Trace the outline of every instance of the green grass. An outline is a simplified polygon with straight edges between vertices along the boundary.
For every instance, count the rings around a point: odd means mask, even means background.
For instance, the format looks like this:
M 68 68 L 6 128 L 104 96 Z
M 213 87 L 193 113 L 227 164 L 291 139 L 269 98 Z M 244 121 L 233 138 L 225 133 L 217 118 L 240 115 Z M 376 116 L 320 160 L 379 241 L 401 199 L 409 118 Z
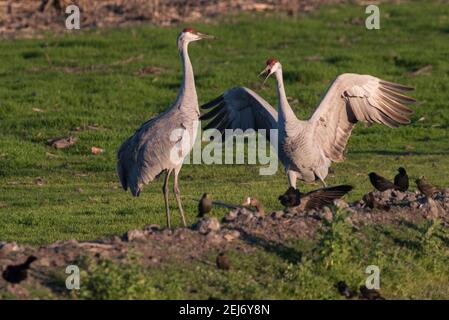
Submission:
M 441 227 L 437 221 L 415 225 L 404 223 L 394 228 L 380 228 L 376 226 L 369 226 L 358 231 L 354 230 L 343 220 L 344 213 L 336 213 L 334 222 L 319 234 L 317 241 L 298 240 L 277 244 L 262 241 L 254 243 L 254 251 L 247 253 L 235 251 L 228 254 L 231 266 L 229 271 L 217 270 L 214 265 L 215 253 L 211 253 L 201 261 L 178 262 L 160 267 L 147 268 L 137 263 L 139 257 L 130 255 L 129 263 L 117 265 L 108 260 L 101 260 L 96 263 L 90 260 L 84 260 L 81 264 L 81 290 L 56 294 L 51 292 L 41 291 L 44 296 L 80 299 L 279 299 L 343 299 L 334 287 L 337 282 L 343 280 L 354 289 L 365 283 L 367 276 L 365 269 L 370 265 L 379 266 L 381 293 L 388 299 L 447 299 L 449 295 L 449 273 L 447 247 L 449 240 L 448 230 Z M 54 279 L 55 287 L 64 287 L 65 277 L 62 273 Z
M 180 26 L 167 28 L 143 26 L 124 29 L 90 30 L 32 40 L 1 40 L 0 49 L 0 239 L 33 244 L 44 244 L 57 240 L 73 238 L 84 240 L 115 234 L 150 223 L 165 224 L 164 209 L 160 180 L 148 185 L 140 197 L 135 199 L 120 189 L 115 172 L 116 149 L 146 119 L 164 110 L 175 99 L 180 79 L 180 64 L 175 41 Z M 350 140 L 346 162 L 334 165 L 335 173 L 327 177 L 328 184 L 349 183 L 357 186 L 348 199 L 356 199 L 371 189 L 366 176 L 370 170 L 392 178 L 398 165 L 405 166 L 413 177 L 425 174 L 430 181 L 443 186 L 449 184 L 449 165 L 447 88 L 449 81 L 448 40 L 449 8 L 434 1 L 423 5 L 419 2 L 396 5 L 381 4 L 381 31 L 367 31 L 363 25 L 354 25 L 346 22 L 354 17 L 364 17 L 364 7 L 354 5 L 326 7 L 309 15 L 289 16 L 242 15 L 224 18 L 217 24 L 194 24 L 199 30 L 218 36 L 220 40 L 194 43 L 190 48 L 200 103 L 206 102 L 231 86 L 244 85 L 255 89 L 272 104 L 277 103 L 273 78 L 260 90 L 260 81 L 257 77 L 268 57 L 275 56 L 283 63 L 287 95 L 298 100 L 291 105 L 300 118 L 308 117 L 330 81 L 340 73 L 349 72 L 365 73 L 417 87 L 413 95 L 418 101 L 412 124 L 395 130 L 376 125 L 369 128 L 358 125 Z M 189 224 L 195 221 L 196 203 L 190 200 L 208 190 L 217 199 L 230 202 L 240 202 L 248 194 L 259 196 L 268 210 L 280 209 L 276 197 L 286 189 L 287 183 L 282 168 L 273 176 L 258 176 L 258 165 L 184 165 L 180 181 Z M 55 150 L 45 145 L 46 139 L 73 133 L 80 141 L 70 149 Z M 147 66 L 162 67 L 162 74 L 138 76 L 136 71 Z M 412 76 L 411 71 L 430 64 L 433 68 L 429 75 Z M 72 132 L 73 128 L 93 124 L 100 126 L 101 130 L 85 130 Z M 96 156 L 90 153 L 91 146 L 104 147 L 105 153 Z M 325 60 L 311 62 L 304 57 L 319 55 Z M 173 214 L 175 227 L 181 223 L 176 209 Z M 40 187 L 34 182 L 37 177 L 42 177 L 46 183 Z M 220 217 L 225 211 L 217 209 L 214 214 Z M 313 184 L 302 187 L 306 190 L 319 186 Z M 35 112 L 32 108 L 39 108 L 45 112 Z

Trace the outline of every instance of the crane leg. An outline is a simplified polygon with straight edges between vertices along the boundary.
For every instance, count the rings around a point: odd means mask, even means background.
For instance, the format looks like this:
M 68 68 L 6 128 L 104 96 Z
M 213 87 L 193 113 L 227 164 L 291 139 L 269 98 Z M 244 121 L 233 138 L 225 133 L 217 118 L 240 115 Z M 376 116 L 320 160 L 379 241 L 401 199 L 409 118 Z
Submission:
M 186 227 L 186 222 L 183 207 L 182 209 L 181 196 L 180 191 L 178 183 L 178 178 L 179 170 L 176 170 L 175 168 L 174 175 L 174 192 L 175 196 L 180 212 L 182 220 L 184 227 Z
M 323 185 L 324 188 L 328 187 L 327 186 L 324 180 L 324 178 L 323 180 L 320 176 L 319 178 L 320 180 Z
M 294 188 L 296 189 L 297 174 L 293 171 L 289 170 L 288 169 L 287 174 L 289 186 Z
M 165 204 L 166 211 L 167 227 L 171 229 L 170 218 L 169 199 L 168 200 L 169 192 L 169 178 L 172 170 L 167 170 L 166 173 L 162 190 L 163 192 Z
M 322 183 L 324 188 L 327 188 L 327 184 L 323 181 L 325 180 L 321 180 Z

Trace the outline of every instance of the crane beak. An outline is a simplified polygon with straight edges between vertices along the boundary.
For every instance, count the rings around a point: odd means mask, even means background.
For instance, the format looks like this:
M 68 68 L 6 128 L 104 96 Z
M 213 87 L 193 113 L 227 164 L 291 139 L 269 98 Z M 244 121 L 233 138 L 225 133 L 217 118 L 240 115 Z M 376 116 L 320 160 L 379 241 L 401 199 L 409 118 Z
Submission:
M 265 78 L 263 82 L 264 85 L 265 83 L 269 77 L 272 73 L 271 70 L 271 66 L 268 66 L 257 76 L 262 77 L 260 76 L 265 76 Z
M 205 34 L 198 32 L 195 34 L 201 38 L 199 39 L 206 39 L 215 40 L 218 38 L 212 35 Z

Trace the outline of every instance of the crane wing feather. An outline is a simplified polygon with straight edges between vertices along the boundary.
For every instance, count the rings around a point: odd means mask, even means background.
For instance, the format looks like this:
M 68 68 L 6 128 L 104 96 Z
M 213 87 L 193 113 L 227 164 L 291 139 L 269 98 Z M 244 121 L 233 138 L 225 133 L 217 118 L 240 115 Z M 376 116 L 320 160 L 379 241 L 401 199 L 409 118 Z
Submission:
M 309 123 L 313 129 L 315 142 L 329 159 L 339 162 L 344 160 L 344 151 L 354 126 L 358 121 L 382 124 L 395 129 L 401 124 L 408 124 L 413 111 L 406 105 L 416 101 L 412 98 L 407 96 L 402 92 L 413 90 L 413 88 L 379 79 L 370 75 L 348 74 L 342 74 L 333 81 L 310 119 Z
M 252 129 L 256 130 L 261 129 L 277 129 L 277 112 L 272 106 L 261 97 L 250 89 L 243 87 L 236 87 L 226 91 L 224 94 L 201 106 L 202 109 L 212 109 L 207 113 L 203 114 L 200 118 L 202 120 L 210 120 L 205 129 L 215 128 L 219 130 L 223 133 L 225 129 L 241 129 L 244 131 L 248 129 Z

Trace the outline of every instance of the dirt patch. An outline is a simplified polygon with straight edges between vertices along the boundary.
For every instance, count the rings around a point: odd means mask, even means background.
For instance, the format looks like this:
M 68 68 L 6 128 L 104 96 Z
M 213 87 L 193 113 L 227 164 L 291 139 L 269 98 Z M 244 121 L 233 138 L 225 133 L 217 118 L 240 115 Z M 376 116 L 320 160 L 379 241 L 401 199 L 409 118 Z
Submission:
M 332 210 L 326 207 L 319 211 L 295 212 L 295 207 L 264 215 L 245 209 L 236 209 L 225 215 L 221 221 L 214 217 L 201 219 L 189 228 L 166 229 L 155 225 L 149 225 L 140 230 L 131 230 L 121 236 L 114 236 L 91 242 L 79 242 L 75 240 L 61 241 L 48 245 L 38 247 L 0 242 L 0 264 L 2 271 L 9 265 L 15 265 L 25 261 L 28 256 L 33 255 L 39 258 L 33 264 L 26 285 L 39 287 L 52 285 L 49 280 L 54 272 L 64 270 L 69 264 L 75 264 L 85 256 L 95 260 L 105 258 L 120 263 L 126 262 L 130 254 L 138 254 L 143 265 L 158 266 L 173 262 L 202 261 L 207 253 L 233 250 L 243 252 L 250 252 L 258 248 L 274 250 L 292 239 L 314 239 L 321 228 L 324 219 L 332 219 Z M 348 221 L 356 228 L 370 224 L 399 224 L 405 221 L 415 223 L 428 219 L 440 218 L 442 224 L 447 226 L 449 222 L 449 190 L 446 189 L 430 201 L 418 193 L 393 191 L 375 192 L 365 195 L 364 199 L 349 204 L 341 200 L 336 201 L 336 206 L 349 212 Z M 23 285 L 9 285 L 0 277 L 0 290 L 5 290 L 19 297 L 31 297 Z M 374 199 L 375 203 L 371 203 L 369 199 Z
M 65 31 L 65 20 L 68 15 L 64 11 L 69 4 L 77 4 L 80 9 L 80 22 L 81 28 L 85 28 L 132 25 L 142 23 L 152 23 L 158 25 L 169 25 L 174 23 L 211 20 L 222 14 L 232 14 L 245 11 L 256 11 L 261 12 L 282 11 L 292 15 L 301 12 L 308 12 L 316 9 L 321 5 L 327 3 L 338 3 L 349 2 L 345 0 L 227 0 L 223 1 L 217 0 L 168 0 L 164 1 L 156 0 L 23 0 L 19 1 L 11 0 L 0 0 L 0 36 L 7 37 L 36 37 L 40 31 L 49 30 L 57 32 Z

